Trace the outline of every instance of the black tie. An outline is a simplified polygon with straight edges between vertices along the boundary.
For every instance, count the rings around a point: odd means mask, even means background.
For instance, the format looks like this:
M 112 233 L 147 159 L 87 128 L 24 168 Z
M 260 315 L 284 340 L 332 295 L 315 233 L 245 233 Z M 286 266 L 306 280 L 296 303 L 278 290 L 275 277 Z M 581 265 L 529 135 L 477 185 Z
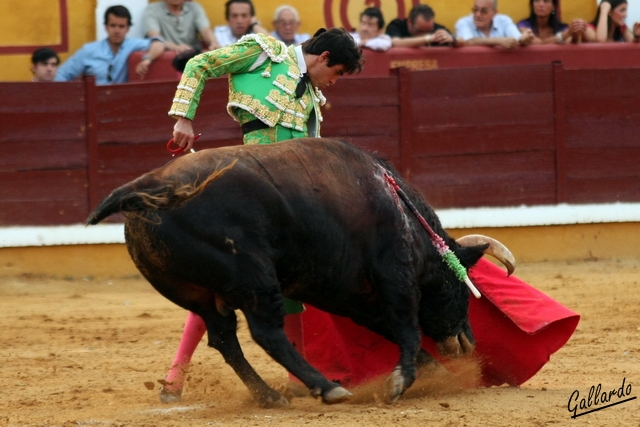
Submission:
M 304 93 L 306 89 L 309 78 L 307 73 L 306 73 L 302 75 L 301 79 L 297 84 L 295 92 L 296 98 L 301 98 Z

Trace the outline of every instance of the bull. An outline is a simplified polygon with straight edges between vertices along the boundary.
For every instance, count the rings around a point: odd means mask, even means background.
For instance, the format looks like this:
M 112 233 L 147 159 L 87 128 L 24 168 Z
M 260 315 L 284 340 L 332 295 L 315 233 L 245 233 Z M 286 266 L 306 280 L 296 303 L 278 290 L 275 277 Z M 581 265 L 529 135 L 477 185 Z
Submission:
M 330 313 L 347 317 L 399 346 L 400 357 L 387 382 L 385 393 L 393 402 L 415 381 L 422 333 L 434 339 L 441 354 L 452 357 L 473 352 L 475 342 L 468 318 L 469 288 L 445 263 L 419 222 L 404 205 L 385 178 L 390 175 L 433 230 L 447 244 L 467 270 L 487 252 L 497 257 L 512 271 L 515 262 L 506 248 L 493 239 L 481 237 L 459 244 L 444 231 L 435 212 L 388 163 L 348 143 L 332 139 L 299 139 L 268 146 L 235 146 L 201 151 L 179 158 L 116 189 L 89 215 L 88 224 L 96 224 L 114 213 L 125 212 L 125 238 L 129 254 L 139 270 L 157 291 L 174 303 L 203 317 L 208 333 L 208 345 L 217 349 L 262 406 L 286 404 L 286 399 L 259 376 L 245 358 L 237 337 L 237 309 L 244 314 L 253 340 L 327 404 L 346 399 L 352 394 L 339 384 L 330 381 L 301 357 L 285 335 L 283 297 L 307 303 Z

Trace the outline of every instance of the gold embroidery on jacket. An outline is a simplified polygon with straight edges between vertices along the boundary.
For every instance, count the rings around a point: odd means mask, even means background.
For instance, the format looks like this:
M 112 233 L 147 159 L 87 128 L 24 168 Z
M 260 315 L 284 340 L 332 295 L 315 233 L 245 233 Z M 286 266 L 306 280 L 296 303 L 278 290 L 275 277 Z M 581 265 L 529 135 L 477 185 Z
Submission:
M 296 81 L 286 77 L 286 76 L 281 74 L 277 76 L 273 83 L 274 85 L 278 87 L 284 91 L 289 95 L 294 95 L 297 84 Z

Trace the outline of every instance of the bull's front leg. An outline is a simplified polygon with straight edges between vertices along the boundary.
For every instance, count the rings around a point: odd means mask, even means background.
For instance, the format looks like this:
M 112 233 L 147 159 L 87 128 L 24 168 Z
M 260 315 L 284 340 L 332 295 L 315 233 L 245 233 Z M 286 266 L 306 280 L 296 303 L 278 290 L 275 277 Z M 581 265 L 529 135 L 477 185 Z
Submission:
M 419 296 L 410 268 L 400 265 L 395 268 L 379 269 L 376 276 L 377 287 L 381 294 L 381 301 L 384 301 L 382 310 L 384 314 L 384 323 L 378 323 L 374 330 L 399 346 L 400 357 L 394 370 L 387 380 L 386 399 L 394 403 L 414 382 L 417 375 L 417 359 L 421 342 L 421 334 L 418 322 L 418 306 Z M 393 265 L 391 260 L 388 264 L 381 263 L 388 266 Z
M 257 373 L 245 358 L 237 338 L 236 332 L 237 326 L 237 319 L 235 313 L 232 311 L 225 316 L 217 312 L 215 309 L 199 313 L 204 320 L 207 326 L 208 336 L 208 345 L 218 350 L 221 354 L 228 365 L 230 365 L 235 372 L 249 390 L 256 401 L 263 407 L 269 407 L 288 404 L 287 399 L 267 384 Z
M 282 311 L 271 305 L 258 303 L 253 310 L 244 311 L 252 337 L 273 359 L 284 367 L 306 385 L 313 396 L 320 396 L 325 403 L 337 403 L 349 398 L 352 394 L 338 384 L 330 381 L 304 359 L 297 351 L 286 336 L 283 327 L 284 321 Z
M 398 399 L 415 381 L 417 374 L 417 355 L 420 349 L 421 336 L 419 332 L 412 328 L 409 328 L 402 334 L 406 336 L 400 337 L 397 342 L 400 348 L 400 357 L 397 365 L 392 373 L 386 381 L 387 385 L 386 396 L 387 400 L 395 403 Z

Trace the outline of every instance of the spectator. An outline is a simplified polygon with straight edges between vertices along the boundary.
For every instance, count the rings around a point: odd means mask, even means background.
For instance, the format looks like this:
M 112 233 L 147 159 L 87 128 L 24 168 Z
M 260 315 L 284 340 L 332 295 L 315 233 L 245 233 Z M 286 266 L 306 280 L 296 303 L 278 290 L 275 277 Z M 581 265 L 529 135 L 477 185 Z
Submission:
M 225 17 L 228 25 L 216 26 L 214 30 L 214 37 L 218 46 L 222 47 L 230 45 L 236 42 L 244 35 L 257 33 L 268 34 L 268 32 L 264 27 L 260 26 L 255 17 L 255 10 L 251 0 L 228 0 L 225 4 Z
M 146 38 L 162 37 L 165 41 L 165 48 L 179 53 L 192 50 L 201 52 L 204 44 L 209 51 L 218 47 L 214 40 L 209 21 L 201 5 L 193 1 L 179 0 L 163 0 L 158 2 L 147 5 L 143 14 L 143 24 Z
M 625 42 L 640 41 L 640 23 L 636 22 L 633 27 L 633 31 L 626 25 L 627 9 L 628 7 L 627 0 L 603 0 L 600 4 L 595 19 L 587 27 L 585 34 L 585 40 L 591 42 Z
M 108 36 L 106 39 L 85 44 L 82 48 L 73 55 L 59 68 L 55 81 L 68 81 L 73 80 L 83 75 L 90 75 L 95 76 L 96 84 L 102 85 L 128 82 L 128 71 L 127 62 L 130 54 L 135 51 L 148 51 L 136 66 L 136 71 L 142 80 L 147 72 L 151 63 L 164 52 L 164 43 L 160 38 L 144 39 L 127 39 L 126 35 L 132 23 L 129 10 L 123 6 L 111 6 L 105 11 L 104 21 Z
M 328 30 L 321 29 L 310 39 L 297 46 L 286 47 L 283 42 L 262 34 L 250 35 L 233 45 L 211 52 L 204 53 L 189 61 L 179 85 L 169 114 L 177 120 L 173 133 L 175 143 L 188 151 L 194 143 L 194 137 L 192 123 L 200 97 L 207 79 L 229 74 L 229 101 L 227 109 L 234 119 L 240 123 L 245 144 L 270 144 L 293 138 L 320 137 L 320 107 L 326 102 L 319 89 L 332 85 L 343 75 L 361 71 L 364 58 L 361 51 L 347 32 L 339 27 Z M 201 317 L 189 312 L 182 337 L 176 356 L 160 393 L 160 401 L 173 402 L 180 400 L 185 374 L 194 351 L 206 331 L 206 327 Z M 286 312 L 300 312 L 302 307 L 299 302 L 285 301 Z
M 310 38 L 310 35 L 305 33 L 299 35 L 297 32 L 300 26 L 300 20 L 298 11 L 293 6 L 287 5 L 281 5 L 275 10 L 273 23 L 274 31 L 271 32 L 271 35 L 278 40 L 283 41 L 287 46 L 294 45 L 298 45 Z
M 553 43 L 562 44 L 566 42 L 577 41 L 582 39 L 587 25 L 584 20 L 576 19 L 569 25 L 560 21 L 557 14 L 558 0 L 529 0 L 530 16 L 526 19 L 521 20 L 517 25 L 520 31 L 531 30 L 534 35 L 533 44 L 546 44 Z
M 513 49 L 520 45 L 525 46 L 531 44 L 534 38 L 533 32 L 529 29 L 524 29 L 521 33 L 517 26 L 513 23 L 512 19 L 506 15 L 498 14 L 497 5 L 497 0 L 475 0 L 471 15 L 459 19 L 456 24 L 456 35 L 460 43 L 469 46 L 479 45 L 484 46 L 495 46 L 509 49 Z
M 451 46 L 456 44 L 456 40 L 452 33 L 445 27 L 435 22 L 435 13 L 430 6 L 422 4 L 417 4 L 410 10 L 408 19 L 395 19 L 388 24 L 386 32 L 391 38 L 393 47 L 418 47 L 428 45 L 432 45 Z
M 359 27 L 357 32 L 352 32 L 351 35 L 358 46 L 380 51 L 387 51 L 392 45 L 392 41 L 389 35 L 383 33 L 385 23 L 383 15 L 380 9 L 375 7 L 368 7 L 360 15 Z
M 40 48 L 33 52 L 31 59 L 31 70 L 33 74 L 32 82 L 49 82 L 54 81 L 60 60 L 56 52 L 49 48 Z

